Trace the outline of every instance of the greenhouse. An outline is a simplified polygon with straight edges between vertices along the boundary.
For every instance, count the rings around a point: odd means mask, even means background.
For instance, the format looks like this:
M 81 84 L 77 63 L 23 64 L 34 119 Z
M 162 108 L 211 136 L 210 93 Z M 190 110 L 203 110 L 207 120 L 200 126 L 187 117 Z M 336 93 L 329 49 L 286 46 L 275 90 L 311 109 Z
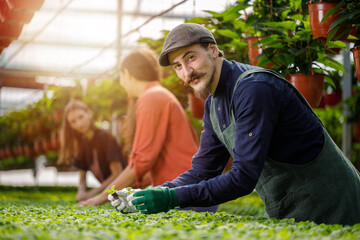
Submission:
M 0 239 L 360 239 L 360 0 L 225 0 L 105 0 L 0 0 Z

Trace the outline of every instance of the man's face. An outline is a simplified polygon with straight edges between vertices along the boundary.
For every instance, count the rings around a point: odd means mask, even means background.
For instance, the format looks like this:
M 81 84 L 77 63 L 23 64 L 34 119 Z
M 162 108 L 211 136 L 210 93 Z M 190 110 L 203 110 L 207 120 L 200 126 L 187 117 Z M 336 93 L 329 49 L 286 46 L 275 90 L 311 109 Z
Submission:
M 184 81 L 185 85 L 192 87 L 196 96 L 202 99 L 206 99 L 208 95 L 214 91 L 216 86 L 212 86 L 214 81 L 215 63 L 215 59 L 218 53 L 217 47 L 215 45 L 211 45 L 205 48 L 198 44 L 194 44 L 174 51 L 169 53 L 168 57 L 171 65 L 180 79 Z

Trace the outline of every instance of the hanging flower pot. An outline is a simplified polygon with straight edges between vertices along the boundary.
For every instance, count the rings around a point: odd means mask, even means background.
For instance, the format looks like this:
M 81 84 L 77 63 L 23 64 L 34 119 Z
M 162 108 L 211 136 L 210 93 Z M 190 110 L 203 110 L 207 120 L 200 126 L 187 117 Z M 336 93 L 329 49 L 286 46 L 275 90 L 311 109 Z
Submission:
M 0 151 L 0 159 L 6 158 L 5 157 L 5 152 L 3 148 L 1 148 Z
M 34 155 L 34 151 L 31 145 L 29 144 L 24 144 L 23 147 L 24 155 L 30 158 L 32 158 Z
M 4 151 L 5 151 L 5 155 L 6 157 L 10 157 L 14 156 L 14 154 L 12 150 L 9 146 L 5 146 Z
M 63 111 L 61 110 L 55 110 L 52 115 L 52 118 L 55 125 L 56 123 L 56 125 L 60 123 L 62 119 L 63 113 Z
M 264 38 L 264 36 L 259 36 L 261 37 L 250 37 L 246 38 L 246 40 L 248 47 L 248 55 L 250 63 L 255 66 L 258 64 L 259 60 L 260 59 L 256 59 L 256 57 L 263 53 L 262 46 L 263 45 L 259 44 L 253 47 L 254 44 Z M 271 68 L 271 67 L 273 64 L 272 63 L 264 66 L 266 68 Z
M 17 39 L 20 35 L 23 27 L 23 25 L 12 24 L 6 23 L 0 23 L 0 38 L 8 38 L 13 40 Z
M 23 150 L 21 145 L 18 145 L 13 148 L 13 152 L 15 156 L 19 156 L 23 155 Z
M 351 50 L 353 54 L 355 69 L 357 78 L 360 83 L 360 47 L 355 47 L 351 49 Z
M 6 0 L 7 4 L 8 2 L 9 7 L 11 10 L 22 11 L 32 11 L 34 12 L 40 9 L 43 4 L 45 0 Z
M 325 104 L 324 97 L 325 95 L 324 92 L 321 98 L 321 100 L 319 104 L 316 108 L 320 108 L 321 109 L 325 108 Z
M 204 100 L 197 98 L 193 92 L 191 92 L 193 91 L 189 92 L 187 96 L 188 96 L 188 102 L 190 110 L 191 115 L 196 118 L 202 119 L 204 112 Z
M 33 142 L 34 152 L 37 156 L 38 155 L 42 154 L 44 152 L 42 148 L 42 145 L 40 140 L 36 140 Z
M 337 12 L 329 16 L 322 22 L 323 17 L 327 14 L 327 12 L 336 7 L 341 1 L 320 1 L 316 3 L 311 0 L 308 4 L 310 24 L 311 30 L 315 39 L 320 38 L 326 40 L 329 34 L 330 25 L 336 20 L 340 17 Z M 340 40 L 347 40 L 349 33 L 343 34 L 349 28 L 346 26 L 341 26 L 337 31 L 333 39 Z
M 0 40 L 0 49 L 2 49 L 8 47 L 11 43 L 12 42 L 11 39 L 7 38 L 3 38 L 1 39 Z
M 10 9 L 9 5 L 8 5 L 7 1 L 0 1 L 0 22 L 3 23 L 7 23 L 24 24 L 29 23 L 34 15 L 34 11 L 19 11 L 15 9 Z
M 253 65 L 257 65 L 258 59 L 255 60 L 256 57 L 262 53 L 262 49 L 260 45 L 252 47 L 252 45 L 256 43 L 258 41 L 262 39 L 264 37 L 250 37 L 246 38 L 246 39 L 248 47 L 248 52 L 249 60 L 252 66 Z
M 334 91 L 330 93 L 325 93 L 323 97 L 324 97 L 324 104 L 327 106 L 335 106 L 341 102 L 342 100 L 342 92 L 340 91 Z
M 51 135 L 50 142 L 51 150 L 54 150 L 55 151 L 60 149 L 60 142 L 59 135 L 56 133 L 52 133 Z
M 360 122 L 353 122 L 353 139 L 358 142 L 360 142 Z
M 46 153 L 51 150 L 51 144 L 50 139 L 43 139 L 41 142 L 42 153 Z
M 297 73 L 295 74 L 289 74 L 290 76 L 290 81 L 295 88 L 297 88 L 300 92 L 302 94 L 312 107 L 317 107 L 320 103 L 322 97 L 323 91 L 324 79 L 324 75 L 320 74 L 308 75 L 307 77 L 305 74 Z
M 356 33 L 357 29 L 356 27 L 353 27 L 349 34 L 349 36 L 356 37 Z M 348 39 L 345 41 L 350 42 L 356 43 L 355 42 L 359 40 L 357 39 Z

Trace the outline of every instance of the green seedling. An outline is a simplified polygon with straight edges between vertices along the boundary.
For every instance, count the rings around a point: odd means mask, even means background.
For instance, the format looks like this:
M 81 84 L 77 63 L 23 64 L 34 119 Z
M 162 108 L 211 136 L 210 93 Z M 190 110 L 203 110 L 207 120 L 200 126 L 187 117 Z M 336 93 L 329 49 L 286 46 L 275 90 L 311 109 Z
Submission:
M 117 193 L 115 192 L 118 190 L 115 190 L 115 185 L 112 185 L 111 189 L 108 189 L 104 191 L 110 194 L 115 198 L 113 199 L 118 199 L 119 197 Z

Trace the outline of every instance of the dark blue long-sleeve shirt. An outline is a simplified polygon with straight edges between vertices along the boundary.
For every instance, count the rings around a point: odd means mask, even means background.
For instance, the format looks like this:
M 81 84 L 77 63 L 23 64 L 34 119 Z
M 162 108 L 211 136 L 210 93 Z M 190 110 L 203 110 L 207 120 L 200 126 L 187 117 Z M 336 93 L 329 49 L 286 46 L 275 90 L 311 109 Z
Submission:
M 221 174 L 230 156 L 226 148 L 218 138 L 212 127 L 210 119 L 210 96 L 205 103 L 204 124 L 204 129 L 201 135 L 199 150 L 192 160 L 192 168 L 171 182 L 167 182 L 162 186 L 175 187 L 181 207 L 194 206 L 209 206 L 219 204 L 253 192 L 267 157 L 277 162 L 293 164 L 305 164 L 315 159 L 321 151 L 324 141 L 323 131 L 320 121 L 308 107 L 304 105 L 293 89 L 283 81 L 268 73 L 254 73 L 245 77 L 236 89 L 232 104 L 236 125 L 235 147 L 233 151 L 233 167 L 228 173 Z M 240 75 L 244 72 L 255 67 L 224 59 L 218 85 L 214 95 L 216 111 L 222 131 L 230 125 L 229 107 L 235 83 Z

